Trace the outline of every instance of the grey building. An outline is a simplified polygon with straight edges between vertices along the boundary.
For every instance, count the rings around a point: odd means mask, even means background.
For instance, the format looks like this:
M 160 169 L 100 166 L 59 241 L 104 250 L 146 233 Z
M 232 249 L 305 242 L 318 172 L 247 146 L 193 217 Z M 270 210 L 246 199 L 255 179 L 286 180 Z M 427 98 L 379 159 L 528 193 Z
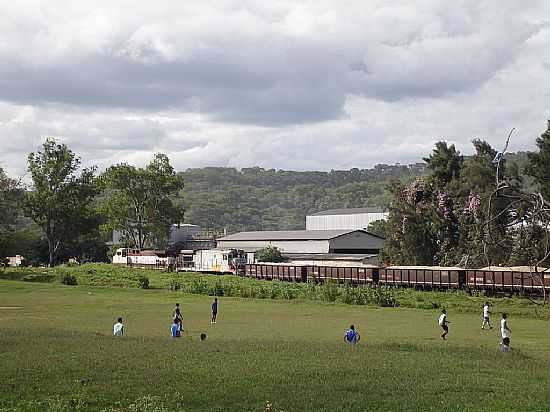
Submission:
M 277 247 L 282 253 L 337 254 L 378 254 L 384 243 L 384 239 L 378 236 L 363 230 L 301 230 L 297 231 L 273 231 L 241 232 L 217 239 L 217 247 L 228 249 L 233 248 L 253 252 L 268 246 Z
M 367 207 L 365 208 L 334 209 L 323 211 L 310 215 L 306 216 L 306 230 L 357 230 L 366 229 L 370 223 L 379 220 L 386 220 L 389 214 L 382 209 L 377 207 Z

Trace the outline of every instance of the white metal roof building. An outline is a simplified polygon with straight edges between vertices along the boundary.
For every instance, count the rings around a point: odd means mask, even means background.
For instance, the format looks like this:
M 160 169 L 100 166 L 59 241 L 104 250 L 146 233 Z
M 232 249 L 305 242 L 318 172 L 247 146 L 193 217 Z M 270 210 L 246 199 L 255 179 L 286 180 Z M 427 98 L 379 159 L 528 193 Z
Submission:
M 312 215 L 306 216 L 306 230 L 363 230 L 367 229 L 368 225 L 373 222 L 379 220 L 384 220 L 388 218 L 389 213 L 380 208 L 374 207 L 369 207 L 365 208 L 335 209 L 318 212 Z
M 251 252 L 270 246 L 276 247 L 284 253 L 329 253 L 352 254 L 378 254 L 384 243 L 384 239 L 378 236 L 362 230 L 300 230 L 298 231 L 276 231 L 242 232 L 219 238 L 216 245 L 220 248 L 230 248 L 239 249 Z

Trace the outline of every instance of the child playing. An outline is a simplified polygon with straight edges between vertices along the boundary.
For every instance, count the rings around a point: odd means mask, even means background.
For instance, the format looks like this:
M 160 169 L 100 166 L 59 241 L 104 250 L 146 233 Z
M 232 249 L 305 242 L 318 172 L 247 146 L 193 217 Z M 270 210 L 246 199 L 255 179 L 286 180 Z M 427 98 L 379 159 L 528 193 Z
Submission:
M 176 303 L 174 310 L 174 318 L 178 320 L 179 321 L 180 331 L 181 333 L 183 330 L 183 317 L 181 312 L 179 303 Z
M 173 323 L 171 326 L 171 336 L 172 338 L 176 338 L 181 336 L 180 329 L 179 319 L 178 318 L 174 318 Z
M 355 344 L 359 342 L 360 338 L 360 337 L 359 333 L 355 330 L 354 325 L 350 325 L 350 326 L 349 330 L 347 330 L 344 336 L 344 341 L 350 343 Z
M 481 329 L 485 329 L 486 324 L 488 326 L 489 326 L 490 329 L 493 329 L 493 325 L 492 327 L 490 320 L 490 315 L 489 302 L 485 302 L 484 306 L 483 307 L 483 321 Z
M 502 335 L 501 350 L 504 352 L 509 352 L 510 350 L 510 344 L 511 330 L 508 326 L 507 319 L 507 314 L 503 312 L 501 322 L 501 337 Z
M 121 317 L 119 317 L 117 321 L 118 322 L 114 324 L 113 328 L 113 332 L 114 336 L 123 336 L 124 334 L 124 326 L 122 322 L 123 321 Z
M 211 306 L 212 317 L 211 318 L 211 323 L 214 324 L 216 323 L 217 314 L 218 310 L 218 301 L 217 296 L 214 300 L 214 301 Z
M 441 315 L 439 316 L 438 323 L 439 325 L 443 330 L 444 331 L 441 337 L 444 341 L 449 331 L 448 327 L 448 323 L 450 323 L 451 322 L 447 320 L 447 316 L 446 311 L 447 310 L 443 309 Z

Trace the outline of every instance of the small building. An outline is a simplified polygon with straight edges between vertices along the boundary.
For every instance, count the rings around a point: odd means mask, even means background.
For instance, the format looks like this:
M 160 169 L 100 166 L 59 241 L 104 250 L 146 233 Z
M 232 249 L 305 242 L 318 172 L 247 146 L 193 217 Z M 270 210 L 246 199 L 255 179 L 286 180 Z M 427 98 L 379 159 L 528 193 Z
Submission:
M 378 207 L 368 207 L 364 208 L 335 209 L 323 211 L 310 215 L 306 216 L 306 230 L 366 230 L 370 223 L 379 220 L 384 220 L 388 218 L 389 213 Z
M 372 234 L 364 230 L 299 230 L 295 231 L 269 231 L 241 232 L 217 239 L 217 248 L 230 248 L 253 252 L 269 246 L 278 248 L 282 253 L 335 254 L 378 254 L 383 247 L 384 241 L 382 237 Z
M 24 256 L 20 255 L 16 255 L 14 256 L 6 257 L 7 261 L 7 265 L 11 267 L 18 267 L 25 266 L 26 264 L 26 260 Z

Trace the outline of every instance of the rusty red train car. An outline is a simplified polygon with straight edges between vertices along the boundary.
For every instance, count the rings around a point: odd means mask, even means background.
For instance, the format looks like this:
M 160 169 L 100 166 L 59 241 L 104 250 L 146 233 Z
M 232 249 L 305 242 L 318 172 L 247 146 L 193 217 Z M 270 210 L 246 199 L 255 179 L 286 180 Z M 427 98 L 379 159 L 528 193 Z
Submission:
M 467 289 L 500 292 L 523 292 L 532 294 L 541 293 L 544 288 L 550 292 L 550 274 L 546 275 L 540 273 L 535 275 L 526 271 L 504 270 L 475 270 L 452 267 L 384 267 L 315 266 L 259 263 L 261 264 L 249 264 L 245 266 L 244 276 L 260 279 L 287 281 L 294 282 L 308 282 L 322 283 L 328 280 L 356 285 L 369 284 L 380 284 L 404 287 L 413 287 L 427 289 Z

